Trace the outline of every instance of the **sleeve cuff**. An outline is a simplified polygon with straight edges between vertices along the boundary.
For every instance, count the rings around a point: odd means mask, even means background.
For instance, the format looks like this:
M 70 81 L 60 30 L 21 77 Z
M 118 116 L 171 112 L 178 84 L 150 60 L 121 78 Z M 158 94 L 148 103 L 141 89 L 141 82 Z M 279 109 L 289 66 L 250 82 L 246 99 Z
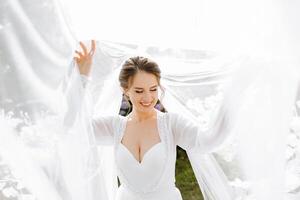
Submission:
M 91 81 L 91 77 L 88 76 L 83 74 L 80 74 L 81 81 L 83 85 L 84 89 L 85 88 L 87 84 Z

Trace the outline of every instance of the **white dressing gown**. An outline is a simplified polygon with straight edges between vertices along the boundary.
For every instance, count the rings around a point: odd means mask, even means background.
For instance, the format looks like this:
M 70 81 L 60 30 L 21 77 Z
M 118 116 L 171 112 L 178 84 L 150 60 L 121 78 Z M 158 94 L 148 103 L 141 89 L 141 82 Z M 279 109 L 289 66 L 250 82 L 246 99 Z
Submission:
M 198 136 L 201 132 L 196 130 L 197 128 L 196 124 L 191 123 L 185 118 L 175 113 L 163 113 L 157 110 L 157 123 L 159 135 L 161 141 L 153 145 L 145 154 L 141 162 L 137 161 L 130 151 L 121 142 L 125 129 L 127 121 L 127 117 L 119 116 L 114 116 L 98 117 L 93 120 L 93 126 L 97 142 L 99 145 L 104 144 L 110 144 L 114 146 L 115 163 L 117 167 L 117 173 L 120 180 L 121 184 L 117 191 L 116 200 L 163 200 L 167 199 L 178 200 L 182 199 L 180 191 L 175 185 L 176 144 L 180 146 L 186 150 L 190 150 L 196 148 L 201 148 Z
M 163 113 L 157 110 L 157 125 L 161 142 L 154 145 L 145 153 L 143 160 L 139 163 L 128 149 L 121 142 L 125 129 L 127 121 L 127 117 L 119 115 L 104 114 L 102 113 L 96 117 L 93 117 L 91 121 L 92 125 L 92 130 L 97 145 L 112 145 L 114 158 L 114 163 L 121 185 L 117 190 L 115 196 L 115 200 L 161 200 L 165 199 L 176 200 L 183 200 L 179 190 L 175 185 L 176 144 L 186 150 L 190 159 L 193 158 L 199 158 L 199 156 L 190 156 L 194 153 L 198 154 L 208 153 L 221 143 L 228 137 L 231 124 L 227 122 L 224 107 L 221 107 L 221 110 L 216 110 L 218 114 L 213 126 L 207 131 L 202 131 L 198 125 L 190 119 L 174 112 Z M 229 190 L 220 182 L 219 186 L 225 187 L 223 194 L 224 199 L 231 199 Z M 83 88 L 86 92 L 86 86 L 88 83 L 88 79 L 85 75 L 80 75 L 83 84 Z M 193 167 L 193 160 L 191 160 L 192 165 Z
M 262 119 L 269 118 L 275 115 L 267 110 L 262 113 L 259 104 L 264 97 L 265 89 L 254 94 L 257 99 L 253 104 L 248 105 L 245 113 L 245 98 L 251 89 L 252 83 L 258 72 L 263 79 L 258 79 L 255 83 L 263 85 L 277 81 L 276 77 L 271 76 L 266 83 L 269 72 L 266 67 L 261 70 L 246 65 L 232 72 L 232 77 L 225 85 L 223 99 L 220 106 L 212 111 L 210 122 L 204 131 L 194 115 L 185 108 L 173 94 L 174 90 L 168 86 L 173 84 L 164 74 L 163 85 L 167 88 L 162 103 L 169 113 L 157 112 L 157 125 L 161 142 L 154 145 L 145 153 L 143 160 L 139 163 L 132 154 L 121 142 L 125 130 L 127 118 L 116 114 L 119 112 L 122 95 L 117 78 L 121 69 L 108 69 L 110 65 L 99 58 L 95 57 L 101 71 L 99 87 L 95 89 L 100 92 L 96 107 L 91 105 L 91 97 L 86 87 L 87 77 L 79 75 L 77 68 L 72 64 L 65 82 L 64 92 L 67 100 L 69 116 L 64 121 L 71 139 L 75 141 L 73 147 L 67 139 L 65 144 L 76 150 L 80 147 L 83 151 L 82 156 L 74 155 L 66 152 L 60 160 L 64 163 L 60 166 L 67 166 L 61 174 L 67 174 L 73 166 L 68 166 L 70 162 L 79 164 L 77 172 L 81 173 L 77 178 L 88 183 L 85 188 L 78 192 L 78 188 L 82 188 L 82 184 L 74 184 L 74 177 L 63 176 L 63 180 L 71 187 L 67 188 L 73 196 L 77 198 L 77 193 L 83 195 L 90 194 L 92 199 L 127 200 L 156 200 L 165 199 L 182 200 L 181 193 L 175 185 L 176 144 L 186 150 L 200 188 L 205 200 L 235 200 L 236 194 L 219 165 L 210 153 L 215 151 L 231 136 L 237 131 L 233 130 L 239 127 L 238 131 L 243 134 L 248 133 L 248 119 L 259 112 Z M 97 162 L 97 156 L 92 156 L 96 145 L 101 148 L 101 163 Z M 274 123 L 260 125 L 256 133 L 265 132 L 265 127 L 273 129 Z M 278 96 L 278 91 L 273 91 L 269 94 L 271 99 L 284 96 Z M 117 175 L 122 185 L 117 189 L 116 182 Z M 100 146 L 109 145 L 108 153 Z M 87 155 L 91 156 L 92 166 L 89 160 L 84 159 Z M 92 113 L 98 113 L 98 117 L 90 117 Z M 280 105 L 281 101 L 275 101 L 276 105 Z M 193 89 L 187 86 L 180 89 Z M 84 90 L 89 94 L 84 96 Z M 81 83 L 79 76 L 83 82 L 83 88 Z M 194 80 L 196 87 L 198 80 Z M 200 93 L 203 91 L 196 91 L 197 86 L 194 91 Z M 99 182 L 99 184 L 94 184 L 94 181 Z M 277 122 L 281 119 L 273 119 Z M 110 167 L 108 171 L 105 166 Z M 264 192 L 272 195 L 272 193 Z M 188 82 L 193 80 L 186 80 Z

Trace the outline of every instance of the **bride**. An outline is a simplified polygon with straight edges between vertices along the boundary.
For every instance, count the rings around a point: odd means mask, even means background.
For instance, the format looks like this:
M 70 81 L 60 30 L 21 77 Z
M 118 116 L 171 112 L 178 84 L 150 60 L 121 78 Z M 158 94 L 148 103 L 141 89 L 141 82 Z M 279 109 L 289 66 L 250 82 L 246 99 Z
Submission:
M 222 143 L 228 134 L 226 132 L 228 127 L 224 126 L 225 118 L 225 112 L 220 112 L 217 122 L 219 124 L 212 128 L 209 133 L 200 130 L 196 123 L 181 115 L 171 112 L 164 113 L 156 110 L 155 106 L 159 99 L 158 94 L 158 88 L 164 90 L 160 82 L 161 72 L 158 64 L 151 59 L 139 56 L 128 58 L 123 64 L 119 73 L 119 83 L 126 99 L 132 103 L 132 112 L 127 116 L 114 115 L 95 117 L 92 120 L 92 125 L 96 140 L 98 144 L 106 144 L 113 145 L 115 161 L 114 161 L 117 168 L 117 174 L 122 185 L 117 189 L 116 200 L 163 200 L 167 199 L 178 200 L 183 200 L 179 190 L 175 185 L 175 178 L 176 144 L 190 152 L 206 153 L 211 151 L 215 147 Z M 81 41 L 80 44 L 82 51 L 76 50 L 76 57 L 74 57 L 78 67 L 83 85 L 87 88 L 91 69 L 93 57 L 96 47 L 96 43 L 92 40 L 90 51 Z M 229 192 L 223 199 L 231 199 Z
M 145 56 L 135 56 L 131 53 L 136 51 L 118 44 L 102 42 L 96 48 L 96 42 L 92 40 L 90 49 L 80 42 L 81 50 L 77 50 L 75 57 L 59 88 L 58 93 L 48 93 L 46 105 L 52 110 L 42 115 L 37 115 L 34 124 L 22 121 L 17 123 L 9 118 L 0 118 L 0 155 L 10 164 L 15 176 L 21 180 L 23 184 L 37 199 L 48 200 L 94 200 L 98 199 L 119 200 L 156 200 L 165 199 L 182 200 L 181 193 L 175 185 L 176 145 L 186 150 L 194 173 L 205 200 L 268 199 L 281 200 L 286 193 L 284 189 L 285 136 L 289 126 L 292 106 L 298 80 L 293 65 L 289 66 L 277 60 L 267 62 L 263 59 L 254 58 L 228 59 L 216 56 L 203 62 L 184 55 L 187 59 L 178 59 L 182 54 L 176 54 L 176 62 L 172 62 L 172 56 L 164 63 L 159 60 L 160 65 Z M 132 112 L 125 116 L 118 115 L 122 101 L 122 94 L 132 105 Z M 159 101 L 168 112 L 161 112 L 155 109 L 155 104 Z M 203 116 L 209 116 L 208 122 L 203 126 Z M 225 142 L 230 138 L 230 146 L 223 149 Z M 122 184 L 118 188 L 117 176 Z M 236 66 L 235 71 L 226 72 Z M 228 73 L 233 78 L 228 81 Z M 35 103 L 32 110 L 37 111 Z M 23 128 L 14 128 L 15 124 Z M 181 73 L 174 74 L 175 69 Z M 96 104 L 91 103 L 96 99 Z

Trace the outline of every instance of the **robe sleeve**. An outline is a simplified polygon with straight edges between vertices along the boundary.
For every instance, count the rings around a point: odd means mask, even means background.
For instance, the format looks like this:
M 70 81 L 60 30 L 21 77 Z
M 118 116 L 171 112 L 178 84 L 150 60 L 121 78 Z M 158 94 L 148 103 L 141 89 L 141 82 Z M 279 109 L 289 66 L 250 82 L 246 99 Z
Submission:
M 96 142 L 99 145 L 112 145 L 114 140 L 113 141 L 114 135 L 114 127 L 116 127 L 117 117 L 115 116 L 110 115 L 106 116 L 102 116 L 98 115 L 100 116 L 95 116 L 91 117 L 91 122 L 93 131 L 95 136 Z M 88 85 L 90 81 L 90 79 L 88 76 L 80 74 L 82 85 L 84 89 L 84 90 L 88 90 Z
M 235 71 L 226 85 L 224 85 L 223 95 L 223 99 L 221 102 L 212 112 L 209 123 L 206 129 L 201 128 L 195 116 L 182 114 L 170 113 L 170 119 L 175 144 L 178 145 L 186 150 L 195 151 L 202 153 L 210 153 L 218 150 L 228 143 L 226 142 L 231 141 L 236 133 L 236 129 L 239 122 L 240 115 L 245 105 L 245 101 L 248 94 L 247 92 L 255 76 L 255 71 L 250 69 L 240 68 Z
M 85 129 L 91 129 L 92 132 L 96 141 L 95 141 L 97 145 L 112 145 L 113 143 L 114 128 L 117 121 L 117 116 L 103 116 L 101 115 L 97 116 L 93 115 L 93 103 L 90 86 L 90 77 L 80 74 L 74 63 L 72 65 L 73 69 L 69 77 L 65 79 L 66 87 L 65 93 L 65 97 L 67 105 L 67 110 L 64 116 L 64 126 L 67 128 L 76 128 L 78 123 L 84 124 Z
M 187 151 L 196 151 L 202 153 L 209 153 L 216 150 L 224 143 L 226 139 L 228 139 L 231 132 L 231 123 L 228 123 L 227 116 L 225 113 L 224 109 L 220 109 L 216 116 L 215 114 L 216 119 L 212 124 L 210 128 L 206 129 L 201 128 L 196 121 L 185 116 L 175 113 L 169 113 L 170 117 L 171 128 L 173 135 L 175 144 L 179 146 Z
M 114 125 L 116 122 L 116 117 L 112 116 L 98 116 L 100 117 L 96 117 L 92 118 L 92 125 L 95 136 L 96 142 L 99 145 L 111 145 L 113 144 L 114 132 Z

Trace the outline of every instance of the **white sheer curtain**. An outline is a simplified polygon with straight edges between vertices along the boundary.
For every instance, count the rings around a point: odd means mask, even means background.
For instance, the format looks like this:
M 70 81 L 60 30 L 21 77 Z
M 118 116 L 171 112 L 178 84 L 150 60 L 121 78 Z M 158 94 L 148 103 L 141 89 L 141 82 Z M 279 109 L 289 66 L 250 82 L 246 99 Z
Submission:
M 101 197 L 113 198 L 116 184 L 112 178 L 115 172 L 108 167 L 112 167 L 111 149 L 101 146 L 97 152 L 93 148 L 93 138 L 83 138 L 82 149 L 77 149 L 78 157 L 73 153 L 65 150 L 73 150 L 83 136 L 77 135 L 72 142 L 69 135 L 62 138 L 66 130 L 60 123 L 60 109 L 65 107 L 57 103 L 61 96 L 56 89 L 64 78 L 67 84 L 78 83 L 78 72 L 69 70 L 74 69 L 70 63 L 77 40 L 94 38 L 99 40 L 94 66 L 91 88 L 93 100 L 106 103 L 108 94 L 101 96 L 101 91 L 106 90 L 104 79 L 114 82 L 118 68 L 125 58 L 134 54 L 150 55 L 160 64 L 163 74 L 162 83 L 168 89 L 163 102 L 168 110 L 183 113 L 195 120 L 205 129 L 213 122 L 212 113 L 221 104 L 226 86 L 234 73 L 234 83 L 240 83 L 230 92 L 231 103 L 237 103 L 242 93 L 247 96 L 240 105 L 239 119 L 234 120 L 236 126 L 229 142 L 210 154 L 200 154 L 188 152 L 199 184 L 206 199 L 222 199 L 224 194 L 231 194 L 226 199 L 298 199 L 300 186 L 299 165 L 300 129 L 299 124 L 299 58 L 299 24 L 297 10 L 300 6 L 297 1 L 252 1 L 247 3 L 238 1 L 189 1 L 185 3 L 178 1 L 153 2 L 137 1 L 79 1 L 75 3 L 66 1 L 33 1 L 1 0 L 0 9 L 0 104 L 1 111 L 0 138 L 0 181 L 1 198 L 8 199 L 18 198 L 59 199 L 95 199 Z M 85 155 L 92 156 L 83 163 L 78 163 L 73 169 L 79 172 L 77 177 L 71 177 L 67 170 L 72 167 L 63 158 L 69 158 L 71 163 L 76 163 Z M 107 114 L 113 109 L 98 103 L 96 108 Z M 79 128 L 90 134 L 88 128 L 81 124 Z M 121 104 L 120 99 L 116 98 L 111 105 Z M 80 183 L 87 181 L 90 185 Z

